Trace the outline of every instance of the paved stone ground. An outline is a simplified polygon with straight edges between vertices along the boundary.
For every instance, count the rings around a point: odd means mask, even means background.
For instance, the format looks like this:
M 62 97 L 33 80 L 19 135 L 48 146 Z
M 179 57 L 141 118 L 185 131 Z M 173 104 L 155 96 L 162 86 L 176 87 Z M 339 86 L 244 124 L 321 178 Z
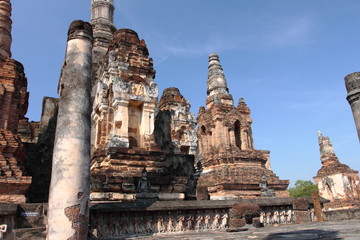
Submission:
M 338 240 L 342 239 L 347 240 L 360 240 L 360 220 L 351 220 L 349 221 L 326 222 L 320 223 L 316 223 L 293 225 L 281 225 L 277 227 L 269 226 L 257 229 L 250 226 L 247 231 L 235 232 L 214 231 L 200 232 L 177 233 L 163 234 L 156 234 L 149 236 L 143 236 L 124 238 L 127 240 L 137 240 L 141 239 L 148 240 L 169 239 L 174 240 L 236 240 L 246 239 L 269 240 L 312 240 L 316 239 L 320 240 Z

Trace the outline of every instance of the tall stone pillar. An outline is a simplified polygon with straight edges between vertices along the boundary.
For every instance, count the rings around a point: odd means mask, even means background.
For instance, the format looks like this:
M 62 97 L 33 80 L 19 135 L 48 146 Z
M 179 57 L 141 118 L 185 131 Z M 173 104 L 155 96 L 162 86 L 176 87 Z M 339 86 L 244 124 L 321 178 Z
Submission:
M 47 238 L 49 240 L 69 239 L 76 240 L 83 240 L 87 239 L 89 208 L 90 174 L 90 96 L 92 68 L 92 28 L 89 23 L 78 20 L 71 23 L 68 33 L 68 39 L 65 60 L 62 71 L 59 84 L 59 93 L 60 97 L 54 149 L 49 201 L 48 225 Z
M 352 109 L 353 114 L 357 130 L 358 136 L 360 142 L 360 72 L 357 72 L 350 74 L 345 77 L 345 83 L 347 90 L 348 94 L 347 95 L 347 99 Z
M 1 0 L 0 3 L 0 58 L 1 60 L 8 59 L 11 57 L 11 47 L 12 39 L 11 32 L 12 26 L 11 13 L 11 9 L 12 11 L 10 0 Z

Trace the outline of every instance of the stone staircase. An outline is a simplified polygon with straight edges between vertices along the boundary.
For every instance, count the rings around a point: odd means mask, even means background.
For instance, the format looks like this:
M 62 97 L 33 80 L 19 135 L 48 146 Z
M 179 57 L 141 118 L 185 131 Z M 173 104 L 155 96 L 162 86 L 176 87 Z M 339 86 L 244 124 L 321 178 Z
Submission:
M 39 204 L 22 204 L 18 206 L 18 210 L 17 215 L 15 221 L 16 223 L 15 228 L 13 231 L 15 236 L 15 240 L 46 240 L 46 224 L 47 204 L 37 203 Z

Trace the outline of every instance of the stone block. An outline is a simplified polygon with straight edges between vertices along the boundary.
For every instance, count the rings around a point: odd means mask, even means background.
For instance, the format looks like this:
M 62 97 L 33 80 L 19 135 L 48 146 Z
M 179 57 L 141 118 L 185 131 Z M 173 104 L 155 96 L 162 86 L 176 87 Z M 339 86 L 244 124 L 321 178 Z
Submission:
M 173 191 L 179 193 L 185 192 L 186 190 L 186 186 L 183 184 L 174 184 L 173 187 Z
M 158 199 L 159 195 L 158 197 L 158 193 L 137 193 L 136 195 L 136 199 Z
M 127 201 L 131 200 L 135 200 L 136 198 L 136 194 L 131 194 L 115 193 L 111 193 L 111 200 L 127 200 Z
M 308 211 L 303 211 L 295 210 L 294 213 L 295 220 L 295 224 L 300 224 L 312 222 L 311 221 L 310 215 Z
M 206 186 L 197 186 L 196 191 L 196 199 L 199 200 L 208 200 L 210 199 L 208 191 Z
M 0 203 L 9 203 L 18 204 L 22 204 L 26 202 L 26 198 L 25 195 L 11 195 L 1 194 L 0 197 Z
M 185 198 L 185 194 L 181 193 L 159 193 L 159 200 L 165 201 L 178 200 L 184 200 Z
M 165 193 L 170 193 L 174 191 L 172 190 L 174 190 L 172 185 L 163 185 L 162 187 L 161 185 L 161 189 L 160 192 Z
M 93 201 L 108 200 L 110 199 L 110 194 L 106 192 L 92 192 L 90 195 L 90 200 Z
M 237 217 L 233 217 L 235 218 L 230 218 L 229 221 L 229 228 L 232 229 L 240 228 L 246 225 L 246 220 L 243 218 Z
M 294 210 L 298 210 L 307 211 L 309 208 L 309 200 L 304 198 L 297 198 L 293 200 L 293 208 Z
M 252 221 L 252 225 L 257 228 L 264 227 L 264 225 L 265 224 L 261 223 L 260 218 L 256 217 L 257 218 L 253 218 Z
M 260 209 L 259 205 L 250 203 L 235 203 L 231 209 L 230 210 L 230 217 L 240 217 L 245 218 L 247 215 L 258 216 L 260 215 Z

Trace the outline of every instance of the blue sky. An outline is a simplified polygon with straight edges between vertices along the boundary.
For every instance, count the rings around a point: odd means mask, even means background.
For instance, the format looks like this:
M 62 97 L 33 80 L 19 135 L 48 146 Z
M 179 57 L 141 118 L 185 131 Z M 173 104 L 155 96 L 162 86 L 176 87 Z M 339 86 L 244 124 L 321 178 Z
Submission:
M 359 30 L 360 16 L 360 0 L 304 0 L 300 1 L 278 0 L 137 0 L 115 0 L 115 25 L 119 28 L 129 28 L 135 30 L 146 42 L 157 72 L 155 81 L 159 84 L 160 92 L 166 87 L 177 87 L 191 103 L 193 112 L 197 115 L 199 107 L 205 105 L 208 55 L 213 52 L 219 54 L 225 73 L 230 91 L 236 103 L 240 97 L 244 97 L 252 112 L 255 149 L 270 150 L 272 169 L 282 179 L 290 179 L 293 185 L 296 179 L 311 180 L 321 167 L 317 139 L 317 131 L 321 130 L 325 136 L 330 137 L 340 161 L 357 170 L 360 170 L 360 148 L 350 107 L 346 100 L 346 91 L 343 78 L 349 73 L 360 71 L 360 34 Z M 13 43 L 12 48 L 13 58 L 23 63 L 28 79 L 28 90 L 30 94 L 30 102 L 27 117 L 35 121 L 40 119 L 42 98 L 46 96 L 57 97 L 56 89 L 65 52 L 67 30 L 71 21 L 78 19 L 90 21 L 90 0 L 13 0 Z

